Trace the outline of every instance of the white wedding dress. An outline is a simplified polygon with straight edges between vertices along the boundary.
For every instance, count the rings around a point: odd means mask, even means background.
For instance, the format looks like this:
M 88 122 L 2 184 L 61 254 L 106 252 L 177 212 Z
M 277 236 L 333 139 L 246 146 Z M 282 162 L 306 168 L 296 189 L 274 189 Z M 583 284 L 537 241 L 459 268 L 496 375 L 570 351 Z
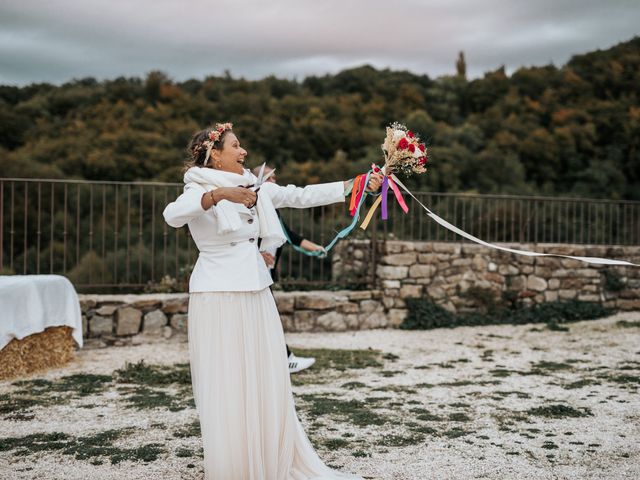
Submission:
M 327 467 L 316 454 L 304 431 L 296 414 L 288 368 L 283 328 L 273 296 L 269 288 L 254 292 L 202 292 L 190 294 L 189 307 L 188 339 L 194 397 L 200 420 L 204 450 L 205 480 L 315 480 L 362 479 L 357 476 L 341 473 Z

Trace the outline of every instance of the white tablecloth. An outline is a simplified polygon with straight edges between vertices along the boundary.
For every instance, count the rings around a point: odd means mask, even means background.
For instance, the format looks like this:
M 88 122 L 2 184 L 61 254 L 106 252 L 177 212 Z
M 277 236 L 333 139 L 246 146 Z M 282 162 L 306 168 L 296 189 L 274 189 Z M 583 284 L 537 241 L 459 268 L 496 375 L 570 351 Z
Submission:
M 0 276 L 0 350 L 14 338 L 21 339 L 32 334 L 43 332 L 46 328 L 54 326 L 68 326 L 73 328 L 73 337 L 80 348 L 83 344 L 81 311 L 77 294 L 71 282 L 65 277 L 57 275 L 16 275 L 14 276 Z

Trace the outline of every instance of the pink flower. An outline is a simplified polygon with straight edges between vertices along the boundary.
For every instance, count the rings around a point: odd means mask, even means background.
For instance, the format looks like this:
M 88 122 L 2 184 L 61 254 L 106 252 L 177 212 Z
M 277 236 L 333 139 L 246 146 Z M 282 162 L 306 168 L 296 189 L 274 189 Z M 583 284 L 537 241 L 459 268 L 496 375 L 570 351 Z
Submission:
M 408 148 L 411 153 L 414 153 L 415 151 L 415 145 L 413 144 L 409 144 Z
M 410 145 L 409 144 L 406 138 L 402 138 L 398 143 L 398 148 L 401 150 L 408 149 L 406 148 Z
M 421 165 L 425 165 L 427 162 L 427 157 L 421 157 L 419 160 L 419 164 Z
M 423 153 L 425 150 L 425 146 L 423 144 L 419 144 L 418 147 Z
M 413 132 L 409 130 L 408 132 L 407 130 L 407 134 L 410 138 L 414 138 L 414 134 Z

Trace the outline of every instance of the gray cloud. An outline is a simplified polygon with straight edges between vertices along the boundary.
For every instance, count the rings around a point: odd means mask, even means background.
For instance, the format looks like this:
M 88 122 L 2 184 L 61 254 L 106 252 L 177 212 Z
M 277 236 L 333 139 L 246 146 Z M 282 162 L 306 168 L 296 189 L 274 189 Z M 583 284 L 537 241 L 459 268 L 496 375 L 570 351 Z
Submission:
M 391 2 L 376 0 L 284 0 L 265 3 L 255 0 L 220 2 L 202 0 L 170 1 L 147 0 L 23 1 L 0 0 L 0 84 L 19 84 L 44 81 L 59 83 L 75 78 L 90 76 L 101 78 L 140 75 L 159 68 L 176 80 L 219 74 L 228 68 L 233 74 L 253 79 L 271 74 L 299 78 L 312 74 L 332 73 L 348 67 L 369 63 L 379 68 L 407 69 L 432 76 L 453 73 L 458 50 L 466 51 L 469 76 L 477 77 L 504 64 L 509 72 L 522 65 L 563 64 L 573 54 L 610 46 L 639 34 L 640 6 L 636 0 L 614 0 L 608 3 L 594 0 L 486 1 L 460 0 L 398 0 Z

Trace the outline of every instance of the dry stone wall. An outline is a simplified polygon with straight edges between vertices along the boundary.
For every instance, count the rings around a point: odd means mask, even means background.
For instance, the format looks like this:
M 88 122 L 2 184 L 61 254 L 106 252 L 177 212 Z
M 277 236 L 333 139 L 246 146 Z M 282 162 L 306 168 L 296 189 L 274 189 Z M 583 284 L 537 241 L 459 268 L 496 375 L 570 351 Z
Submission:
M 601 303 L 608 307 L 623 310 L 640 310 L 640 268 L 593 266 L 574 260 L 554 257 L 534 257 L 518 256 L 472 244 L 392 241 L 379 242 L 374 256 L 368 240 L 349 240 L 338 243 L 333 259 L 332 270 L 334 282 L 349 285 L 361 284 L 374 268 L 376 273 L 374 289 L 368 290 L 273 292 L 286 332 L 353 330 L 399 326 L 407 315 L 406 298 L 427 297 L 452 312 L 462 312 L 485 308 L 488 302 L 500 302 L 506 298 L 526 304 L 575 299 Z M 84 335 L 90 341 L 100 345 L 138 343 L 161 339 L 186 339 L 188 320 L 188 293 L 178 294 L 117 295 L 80 295 Z M 548 245 L 520 245 L 516 247 L 540 252 L 625 259 L 640 264 L 640 247 L 574 246 Z
M 378 250 L 375 255 L 378 287 L 382 292 L 384 306 L 398 318 L 406 314 L 405 299 L 409 297 L 427 297 L 452 312 L 467 311 L 481 308 L 488 302 L 498 302 L 505 298 L 525 304 L 530 304 L 572 299 L 600 303 L 607 307 L 623 310 L 640 309 L 640 267 L 624 267 L 596 266 L 575 260 L 556 257 L 530 257 L 508 253 L 473 244 L 420 242 L 387 241 L 378 243 Z M 512 247 L 544 253 L 623 259 L 640 264 L 640 246 L 621 247 L 543 244 L 545 245 L 507 245 Z M 370 242 L 361 240 L 342 243 L 334 256 L 333 273 L 337 282 L 342 275 L 346 278 L 358 278 L 367 263 L 354 260 L 371 257 Z
M 82 314 L 84 336 L 90 345 L 97 346 L 137 344 L 163 339 L 186 340 L 188 321 L 188 294 L 108 295 L 79 295 Z M 377 290 L 358 291 L 347 290 L 343 291 L 330 291 L 291 292 L 273 291 L 285 331 L 295 332 L 316 331 L 338 331 L 393 327 L 398 325 L 398 319 L 391 315 L 384 306 L 381 291 Z

